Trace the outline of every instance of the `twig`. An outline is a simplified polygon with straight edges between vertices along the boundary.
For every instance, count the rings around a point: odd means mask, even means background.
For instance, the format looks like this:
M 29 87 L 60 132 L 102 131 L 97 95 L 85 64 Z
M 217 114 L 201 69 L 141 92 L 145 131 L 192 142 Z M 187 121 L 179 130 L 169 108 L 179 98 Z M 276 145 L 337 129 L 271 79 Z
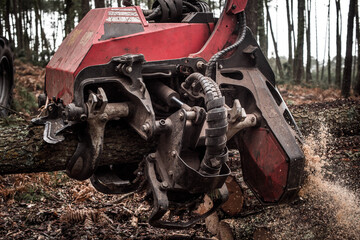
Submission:
M 10 108 L 6 107 L 2 105 L 0 105 L 0 108 L 2 108 L 15 114 L 19 116 L 28 123 L 30 123 L 30 121 L 26 119 L 24 115 Z
M 135 191 L 133 192 L 127 193 L 123 195 L 115 202 L 113 203 L 115 204 L 119 203 L 126 198 L 136 193 Z

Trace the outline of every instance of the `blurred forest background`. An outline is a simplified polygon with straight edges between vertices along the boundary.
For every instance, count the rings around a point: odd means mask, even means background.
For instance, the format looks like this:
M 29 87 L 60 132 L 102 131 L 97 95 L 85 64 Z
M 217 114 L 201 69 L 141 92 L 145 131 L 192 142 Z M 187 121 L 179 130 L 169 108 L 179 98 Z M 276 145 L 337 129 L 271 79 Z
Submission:
M 277 77 L 278 82 L 315 87 L 341 89 L 342 96 L 347 97 L 353 94 L 360 95 L 360 52 L 359 8 L 357 0 L 342 1 L 338 0 L 317 0 L 328 7 L 319 9 L 315 0 L 249 0 L 246 11 L 248 25 L 258 40 L 262 50 L 267 57 Z M 0 35 L 9 39 L 13 44 L 17 59 L 41 66 L 45 66 L 62 41 L 85 15 L 91 8 L 115 7 L 122 6 L 121 0 L 5 0 L 0 0 Z M 274 24 L 279 5 L 286 6 L 286 13 L 280 13 L 287 18 L 279 21 L 287 26 L 287 33 L 281 33 L 280 38 L 286 36 L 288 41 L 287 46 L 280 46 L 277 31 L 278 21 Z M 217 15 L 225 4 L 225 0 L 206 0 L 211 8 Z M 150 8 L 155 0 L 133 0 L 134 5 L 139 5 L 145 9 Z M 325 10 L 327 14 L 327 22 L 326 26 L 318 24 L 317 15 L 320 11 L 324 15 Z M 279 48 L 287 48 L 287 56 L 280 56 Z M 331 46 L 336 46 L 336 56 L 330 56 Z M 317 33 L 326 30 L 325 37 L 319 38 Z M 311 42 L 315 35 L 316 44 Z M 332 37 L 334 32 L 336 32 L 336 40 Z M 342 14 L 346 8 L 347 15 Z M 343 21 L 347 22 L 345 30 Z

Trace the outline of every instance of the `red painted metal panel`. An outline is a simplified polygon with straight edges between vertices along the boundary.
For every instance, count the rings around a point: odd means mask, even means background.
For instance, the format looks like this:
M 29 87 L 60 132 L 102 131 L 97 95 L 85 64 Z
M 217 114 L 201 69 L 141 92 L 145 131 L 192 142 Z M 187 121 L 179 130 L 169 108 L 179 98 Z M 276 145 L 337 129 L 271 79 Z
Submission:
M 212 28 L 205 24 L 201 24 L 157 23 L 159 24 L 154 23 L 145 28 L 145 32 L 112 40 L 108 40 L 94 44 L 91 48 L 88 54 L 77 70 L 76 74 L 82 69 L 87 66 L 101 64 L 108 62 L 113 56 L 118 56 L 129 53 L 135 54 L 140 53 L 144 55 L 146 61 L 154 61 L 180 58 L 187 57 L 190 53 L 198 51 L 203 46 L 210 34 Z
M 128 53 L 139 53 L 144 54 L 146 61 L 151 61 L 171 59 L 186 57 L 191 53 L 199 51 L 209 37 L 214 27 L 214 24 L 164 23 L 147 23 L 139 7 L 130 7 L 128 8 L 117 8 L 97 9 L 91 10 L 79 24 L 67 37 L 61 45 L 49 63 L 46 68 L 46 90 L 49 97 L 61 98 L 65 104 L 71 103 L 73 99 L 73 92 L 74 80 L 77 74 L 84 68 L 88 66 L 108 63 L 112 57 L 119 56 Z M 144 27 L 144 31 L 120 37 L 103 40 L 99 40 L 104 34 L 104 22 L 113 23 L 140 24 Z M 119 12 L 127 11 L 127 17 Z
M 250 129 L 244 133 L 242 140 L 244 145 L 242 151 L 242 168 L 245 180 L 257 193 L 264 202 L 278 202 L 284 192 L 284 189 L 287 184 L 288 165 L 287 156 L 271 132 L 263 128 L 257 128 L 255 129 Z

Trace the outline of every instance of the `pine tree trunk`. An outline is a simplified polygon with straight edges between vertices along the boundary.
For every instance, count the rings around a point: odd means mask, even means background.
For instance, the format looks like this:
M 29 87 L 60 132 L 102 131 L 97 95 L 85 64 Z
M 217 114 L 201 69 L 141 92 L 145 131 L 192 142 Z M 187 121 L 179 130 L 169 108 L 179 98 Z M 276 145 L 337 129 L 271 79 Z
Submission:
M 34 10 L 35 12 L 35 36 L 34 49 L 34 53 L 33 58 L 35 61 L 35 63 L 39 61 L 38 52 L 39 54 L 39 29 L 38 31 L 39 23 L 39 14 L 38 3 L 37 1 L 39 0 L 35 0 Z
M 305 6 L 305 0 L 298 0 L 298 30 L 297 45 L 295 53 L 295 66 L 294 71 L 295 77 L 294 75 L 295 82 L 296 84 L 300 84 L 302 80 L 303 76 L 304 68 L 303 64 L 304 38 L 305 16 L 304 18 Z
M 357 3 L 356 10 L 356 32 L 357 44 L 357 48 L 358 52 L 357 53 L 358 57 L 357 66 L 357 74 L 355 82 L 356 84 L 354 90 L 355 94 L 359 96 L 360 94 L 360 60 L 359 62 L 360 54 L 360 33 L 359 18 L 359 14 L 358 5 Z
M 340 0 L 335 0 L 336 8 L 336 44 L 337 48 L 336 63 L 335 83 L 335 85 L 338 87 L 342 86 L 341 85 L 341 63 L 342 59 L 341 54 L 341 42 L 340 23 L 340 19 L 341 9 Z
M 12 38 L 11 30 L 10 25 L 10 0 L 6 0 L 5 15 L 5 27 L 6 31 L 8 34 L 8 39 L 11 43 L 13 41 Z
M 350 0 L 349 7 L 348 21 L 347 30 L 346 54 L 345 59 L 345 63 L 344 67 L 343 76 L 342 90 L 341 92 L 342 96 L 346 97 L 346 98 L 350 96 L 351 79 L 352 67 L 352 51 L 353 29 L 353 25 L 355 13 L 355 9 L 357 0 Z
M 257 24 L 258 20 L 257 9 L 257 0 L 247 1 L 247 5 L 245 9 L 246 17 L 246 21 L 247 25 L 251 30 L 255 38 L 256 38 L 257 34 Z
M 270 30 L 274 46 L 274 49 L 276 57 L 276 63 L 279 73 L 281 79 L 284 79 L 284 76 L 282 66 L 278 53 L 277 43 L 275 39 L 275 37 L 273 31 L 271 19 L 270 17 L 268 4 L 266 3 L 265 5 L 267 13 L 267 20 L 269 24 L 270 28 Z
M 95 0 L 95 8 L 104 8 L 105 7 L 105 3 L 104 0 Z
M 291 77 L 293 75 L 292 70 L 293 72 L 293 49 L 292 40 L 293 24 L 291 20 L 292 19 L 291 16 L 290 8 L 289 4 L 289 0 L 286 0 L 287 19 L 288 27 L 288 53 L 289 73 Z
M 311 0 L 307 0 L 307 28 L 306 32 L 307 50 L 307 54 L 306 73 L 306 82 L 310 82 L 312 80 L 311 71 L 311 34 L 310 36 L 311 30 Z
M 331 44 L 331 40 L 330 35 L 331 37 L 331 30 L 330 23 L 329 21 L 328 36 L 328 62 L 327 66 L 328 72 L 328 85 L 331 86 L 331 59 L 330 52 L 331 46 L 330 48 Z M 329 10 L 330 12 L 331 1 L 332 0 L 329 0 Z M 329 20 L 330 22 L 330 19 Z
M 258 33 L 260 46 L 262 50 L 264 55 L 267 57 L 267 40 L 265 32 L 265 27 L 264 8 L 264 1 L 262 0 L 258 0 Z
M 65 0 L 65 6 L 64 13 L 66 17 L 65 24 L 65 36 L 66 36 L 71 32 L 74 27 L 74 17 L 73 4 L 74 4 L 72 0 Z
M 79 16 L 79 22 L 84 16 L 85 18 L 85 16 L 90 10 L 89 0 L 81 0 L 81 12 Z
M 14 15 L 15 19 L 16 31 L 17 47 L 20 49 L 23 49 L 23 44 L 22 27 L 21 18 L 21 14 L 19 11 L 20 8 L 19 3 L 17 0 L 13 0 L 13 7 Z

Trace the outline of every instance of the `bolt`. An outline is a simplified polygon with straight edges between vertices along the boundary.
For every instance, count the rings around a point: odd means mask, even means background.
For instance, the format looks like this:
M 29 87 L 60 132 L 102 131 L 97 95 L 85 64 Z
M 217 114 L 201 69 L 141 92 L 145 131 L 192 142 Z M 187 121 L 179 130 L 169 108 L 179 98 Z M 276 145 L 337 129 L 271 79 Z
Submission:
M 172 170 L 169 170 L 168 173 L 169 176 L 173 176 L 173 174 L 174 174 Z
M 48 107 L 48 111 L 52 112 L 53 110 L 53 106 L 49 105 Z
M 220 64 L 219 67 L 219 69 L 222 69 L 223 67 L 224 66 Z
M 161 185 L 161 186 L 163 189 L 167 189 L 168 187 L 168 183 L 165 181 L 163 181 Z
M 161 119 L 159 122 L 160 126 L 162 127 L 166 126 L 166 122 L 165 119 Z
M 199 69 L 202 69 L 204 66 L 204 62 L 203 61 L 199 61 L 196 63 L 196 67 Z
M 126 70 L 127 73 L 131 73 L 133 70 L 131 66 L 127 66 L 125 70 Z
M 176 156 L 176 151 L 174 149 L 171 153 L 171 155 L 174 159 Z
M 86 121 L 87 119 L 87 118 L 86 114 L 81 114 L 80 119 L 82 121 Z
M 184 113 L 182 112 L 180 112 L 179 117 L 182 122 L 184 119 Z
M 146 124 L 142 125 L 141 130 L 142 128 L 142 131 L 146 133 L 149 132 L 150 128 L 150 125 L 148 123 L 144 123 Z

